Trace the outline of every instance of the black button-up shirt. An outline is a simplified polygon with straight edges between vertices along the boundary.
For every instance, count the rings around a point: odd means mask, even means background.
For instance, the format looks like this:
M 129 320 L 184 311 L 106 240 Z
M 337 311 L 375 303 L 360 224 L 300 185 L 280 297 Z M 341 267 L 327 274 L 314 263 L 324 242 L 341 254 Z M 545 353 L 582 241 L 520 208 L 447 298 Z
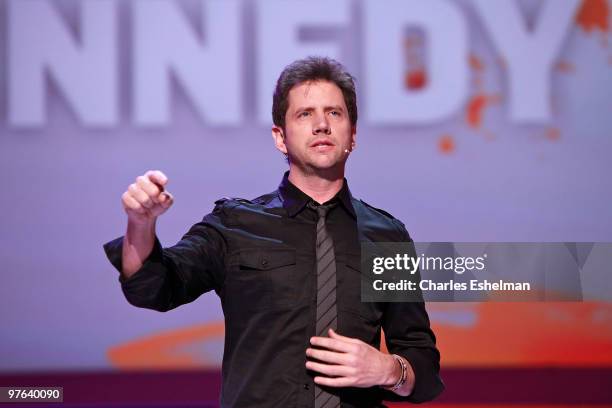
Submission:
M 127 279 L 119 277 L 126 299 L 135 306 L 166 311 L 194 300 L 206 291 L 215 290 L 221 300 L 225 318 L 225 346 L 222 369 L 223 380 L 221 403 L 222 407 L 314 407 L 314 374 L 306 369 L 306 349 L 315 333 L 316 307 L 316 265 L 315 246 L 317 214 L 306 204 L 313 200 L 289 181 L 287 172 L 277 190 L 252 200 L 234 199 L 218 200 L 213 211 L 192 227 L 175 246 L 163 249 L 157 239 L 153 250 L 139 271 Z M 411 241 L 404 225 L 387 213 L 352 197 L 345 178 L 343 187 L 333 199 L 339 202 L 326 217 L 327 228 L 333 239 L 336 258 L 338 334 L 358 339 L 379 348 L 383 329 L 388 350 L 408 359 L 415 373 L 416 383 L 411 396 L 403 397 L 377 387 L 365 388 L 333 388 L 329 390 L 340 395 L 343 407 L 377 407 L 384 400 L 420 402 L 433 399 L 445 388 L 439 376 L 439 355 L 424 304 L 416 302 L 398 303 L 361 303 L 360 242 L 399 242 Z M 104 245 L 110 262 L 121 272 L 122 237 Z

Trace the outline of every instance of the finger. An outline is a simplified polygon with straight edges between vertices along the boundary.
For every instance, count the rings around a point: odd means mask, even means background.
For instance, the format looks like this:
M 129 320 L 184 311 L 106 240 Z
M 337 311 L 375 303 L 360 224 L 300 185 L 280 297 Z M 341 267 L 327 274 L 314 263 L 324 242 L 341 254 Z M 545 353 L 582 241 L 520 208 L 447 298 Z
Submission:
M 150 170 L 145 173 L 145 177 L 147 177 L 153 183 L 158 185 L 162 191 L 164 190 L 166 183 L 167 185 L 168 180 L 167 176 L 162 172 L 158 170 Z
M 343 336 L 339 334 L 331 328 L 330 328 L 328 332 L 330 337 L 336 339 L 351 343 L 357 344 L 362 342 L 361 340 L 344 336 Z
M 173 195 L 166 191 L 165 191 L 160 194 L 160 198 L 159 200 L 162 207 L 166 209 L 170 207 L 173 204 L 174 200 Z
M 340 353 L 333 351 L 323 350 L 308 348 L 306 351 L 306 355 L 311 358 L 317 359 L 317 360 L 329 363 L 340 364 L 346 364 L 348 360 L 347 359 L 347 353 Z
M 144 207 L 127 192 L 125 192 L 122 197 L 122 202 L 125 209 L 137 213 L 137 214 L 146 215 L 147 211 Z
M 149 196 L 134 183 L 128 187 L 128 191 L 132 197 L 140 203 L 144 207 L 148 209 L 152 208 L 154 204 Z
M 343 352 L 349 352 L 353 350 L 353 346 L 348 342 L 342 340 L 330 338 L 322 337 L 312 337 L 310 340 L 311 344 L 315 346 L 332 350 Z
M 311 361 L 306 361 L 306 368 L 328 376 L 341 377 L 348 377 L 354 375 L 354 369 L 344 366 L 340 365 L 336 365 L 324 364 Z
M 350 377 L 340 377 L 332 378 L 328 377 L 316 376 L 314 378 L 314 382 L 319 385 L 322 385 L 332 387 L 346 387 L 354 385 L 355 381 Z
M 162 190 L 148 178 L 144 176 L 140 176 L 136 178 L 136 182 L 140 189 L 144 191 L 155 203 L 159 202 L 159 196 Z

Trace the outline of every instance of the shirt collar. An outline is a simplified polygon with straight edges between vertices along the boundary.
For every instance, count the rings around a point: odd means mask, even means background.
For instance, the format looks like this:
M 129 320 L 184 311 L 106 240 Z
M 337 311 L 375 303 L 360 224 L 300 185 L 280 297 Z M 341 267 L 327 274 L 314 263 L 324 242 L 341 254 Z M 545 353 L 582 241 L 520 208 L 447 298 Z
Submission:
M 286 171 L 279 186 L 279 191 L 283 206 L 290 217 L 294 217 L 298 213 L 313 199 L 288 180 L 289 171 Z M 342 187 L 336 195 L 329 201 L 338 200 L 347 211 L 356 219 L 356 215 L 352 203 L 352 196 L 350 192 L 346 178 L 344 178 Z

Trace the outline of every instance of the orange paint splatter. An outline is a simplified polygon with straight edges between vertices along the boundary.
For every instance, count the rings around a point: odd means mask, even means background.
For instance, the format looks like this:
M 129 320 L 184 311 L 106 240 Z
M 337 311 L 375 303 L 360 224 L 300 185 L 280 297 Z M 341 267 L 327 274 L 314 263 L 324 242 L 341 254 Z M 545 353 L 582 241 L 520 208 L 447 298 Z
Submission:
M 474 325 L 462 327 L 434 322 L 433 328 L 439 341 L 438 346 L 447 366 L 544 366 L 609 366 L 612 359 L 612 350 L 610 343 L 612 328 L 609 317 L 612 312 L 612 305 L 608 303 L 582 302 L 498 302 L 492 301 L 463 306 L 477 315 Z M 598 313 L 608 317 L 603 321 L 598 321 L 593 318 Z M 456 309 L 462 307 L 462 302 L 455 302 L 451 304 Z M 522 336 L 513 336 L 512 333 L 526 333 Z M 564 319 L 554 318 L 561 315 Z M 554 341 L 560 338 L 564 341 Z
M 201 325 L 196 325 L 176 330 L 161 332 L 113 346 L 107 352 L 107 356 L 113 366 L 125 369 L 142 369 L 193 368 L 205 366 L 215 366 L 217 362 L 207 361 L 202 361 L 194 354 L 183 348 L 202 342 L 218 341 L 222 343 L 224 334 L 224 324 L 222 320 Z
M 444 154 L 448 154 L 452 153 L 455 149 L 456 148 L 454 140 L 451 135 L 444 135 L 439 139 L 438 144 L 438 148 L 440 152 Z
M 547 139 L 552 141 L 556 141 L 560 139 L 560 130 L 557 128 L 551 127 L 546 130 L 545 135 Z
M 575 19 L 577 25 L 587 32 L 591 32 L 593 30 L 599 30 L 606 33 L 609 29 L 609 17 L 610 13 L 608 0 L 583 0 Z
M 468 104 L 466 114 L 466 120 L 469 126 L 475 129 L 477 129 L 481 126 L 483 113 L 484 109 L 488 106 L 492 104 L 498 103 L 500 99 L 499 95 L 494 95 L 478 94 L 473 96 Z
M 425 87 L 427 83 L 427 78 L 425 70 L 421 68 L 419 68 L 407 72 L 405 76 L 405 85 L 407 89 L 413 90 L 417 90 L 421 89 Z
M 474 316 L 471 324 L 457 324 L 446 319 L 432 319 L 432 328 L 436 334 L 440 351 L 446 367 L 489 367 L 493 366 L 520 367 L 610 367 L 612 363 L 612 350 L 610 346 L 612 337 L 612 304 L 608 302 L 528 302 L 506 302 L 493 301 L 489 302 L 433 302 L 427 306 L 430 315 L 446 315 L 455 313 L 459 316 Z M 201 325 L 196 325 L 160 332 L 111 347 L 108 356 L 113 367 L 121 369 L 164 369 L 217 368 L 218 358 L 208 359 L 193 349 L 213 344 L 222 344 L 224 337 L 223 321 L 214 321 Z M 381 350 L 386 351 L 383 334 Z M 521 404 L 506 407 L 511 408 L 528 406 Z M 462 407 L 475 407 L 474 403 Z M 537 298 L 538 294 L 525 296 Z M 556 404 L 555 408 L 565 407 Z M 515 333 L 524 333 L 520 337 Z
M 575 72 L 575 65 L 567 61 L 560 61 L 556 64 L 555 68 L 558 72 L 565 73 L 571 73 Z
M 484 70 L 484 65 L 480 58 L 476 55 L 472 53 L 470 53 L 468 59 L 469 57 L 469 64 L 471 68 L 477 71 L 481 71 Z

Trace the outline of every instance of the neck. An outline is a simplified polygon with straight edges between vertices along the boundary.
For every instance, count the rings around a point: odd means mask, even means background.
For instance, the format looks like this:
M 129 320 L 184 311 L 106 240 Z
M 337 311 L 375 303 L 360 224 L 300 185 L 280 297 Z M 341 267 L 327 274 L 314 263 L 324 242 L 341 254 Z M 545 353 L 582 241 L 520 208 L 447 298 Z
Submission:
M 320 204 L 324 203 L 334 197 L 341 189 L 343 185 L 344 173 L 344 168 L 339 169 L 317 171 L 310 173 L 306 173 L 302 171 L 296 166 L 290 165 L 290 172 L 288 177 L 289 181 L 310 197 Z

